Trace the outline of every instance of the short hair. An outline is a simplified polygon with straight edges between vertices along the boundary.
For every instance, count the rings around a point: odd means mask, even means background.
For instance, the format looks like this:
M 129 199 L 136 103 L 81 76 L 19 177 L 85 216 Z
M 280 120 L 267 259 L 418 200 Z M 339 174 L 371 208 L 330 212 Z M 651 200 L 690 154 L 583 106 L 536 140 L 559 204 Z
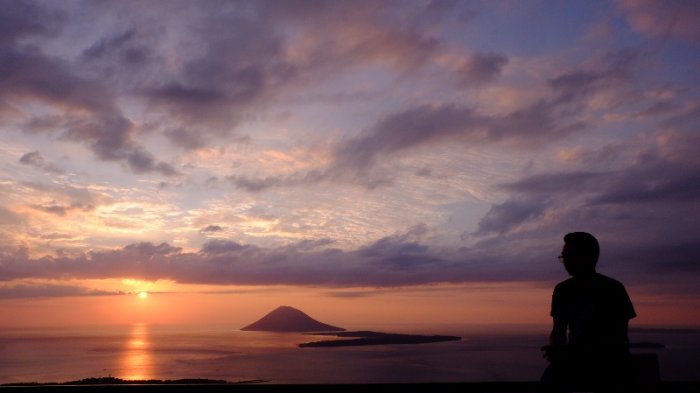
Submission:
M 574 232 L 564 235 L 564 243 L 575 248 L 579 254 L 589 260 L 594 268 L 598 260 L 600 252 L 599 244 L 596 238 L 591 234 L 584 232 Z

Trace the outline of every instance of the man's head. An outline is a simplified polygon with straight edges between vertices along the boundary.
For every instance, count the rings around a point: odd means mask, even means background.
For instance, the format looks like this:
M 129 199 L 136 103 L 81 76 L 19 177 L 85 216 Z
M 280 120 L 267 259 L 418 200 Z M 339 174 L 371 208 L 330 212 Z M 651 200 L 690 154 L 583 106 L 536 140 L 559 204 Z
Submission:
M 591 234 L 583 232 L 575 232 L 565 235 L 564 240 L 565 244 L 562 250 L 562 260 L 568 273 L 573 276 L 579 276 L 594 273 L 599 255 L 599 245 L 597 239 Z

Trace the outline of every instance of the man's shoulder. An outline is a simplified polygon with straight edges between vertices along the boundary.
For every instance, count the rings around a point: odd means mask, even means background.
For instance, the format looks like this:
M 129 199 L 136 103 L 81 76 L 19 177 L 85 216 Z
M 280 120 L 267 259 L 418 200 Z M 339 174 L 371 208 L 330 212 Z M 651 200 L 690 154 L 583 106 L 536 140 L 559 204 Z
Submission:
M 596 273 L 596 280 L 601 283 L 607 286 L 612 287 L 623 287 L 624 289 L 624 285 L 619 281 L 615 279 L 605 275 L 598 273 Z
M 620 288 L 624 289 L 624 285 L 620 281 L 605 275 L 596 272 L 592 277 L 582 278 L 571 277 L 557 284 L 554 288 L 555 292 L 563 292 L 575 290 L 578 288 L 594 285 L 599 288 L 606 288 L 611 289 L 616 288 Z
M 567 279 L 556 284 L 555 289 L 554 287 L 555 292 L 562 291 L 564 291 L 572 287 L 575 283 L 574 278 L 572 277 Z

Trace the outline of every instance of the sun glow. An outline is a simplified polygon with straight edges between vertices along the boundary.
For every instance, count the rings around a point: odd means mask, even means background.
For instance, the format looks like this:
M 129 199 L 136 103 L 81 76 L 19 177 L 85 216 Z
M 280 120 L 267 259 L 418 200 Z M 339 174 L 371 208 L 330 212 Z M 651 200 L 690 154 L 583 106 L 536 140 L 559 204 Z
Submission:
M 148 292 L 142 291 L 138 293 L 138 295 L 139 299 L 144 300 L 148 298 Z

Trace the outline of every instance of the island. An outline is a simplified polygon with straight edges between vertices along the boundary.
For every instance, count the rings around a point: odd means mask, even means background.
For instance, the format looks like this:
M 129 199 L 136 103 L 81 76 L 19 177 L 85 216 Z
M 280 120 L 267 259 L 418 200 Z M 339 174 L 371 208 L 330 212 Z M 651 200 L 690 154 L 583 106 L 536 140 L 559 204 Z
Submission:
M 312 318 L 305 313 L 295 308 L 288 306 L 280 306 L 255 322 L 242 328 L 243 331 L 257 331 L 280 332 L 316 332 L 339 331 L 345 331 L 344 328 L 339 327 L 320 322 Z
M 402 334 L 367 331 L 355 331 L 353 332 L 323 333 L 313 333 L 313 335 L 332 336 L 347 338 L 347 339 L 324 340 L 299 344 L 299 347 L 339 347 L 352 346 L 402 344 L 416 344 L 440 342 L 453 341 L 458 341 L 462 338 L 457 336 L 435 335 L 424 335 Z

